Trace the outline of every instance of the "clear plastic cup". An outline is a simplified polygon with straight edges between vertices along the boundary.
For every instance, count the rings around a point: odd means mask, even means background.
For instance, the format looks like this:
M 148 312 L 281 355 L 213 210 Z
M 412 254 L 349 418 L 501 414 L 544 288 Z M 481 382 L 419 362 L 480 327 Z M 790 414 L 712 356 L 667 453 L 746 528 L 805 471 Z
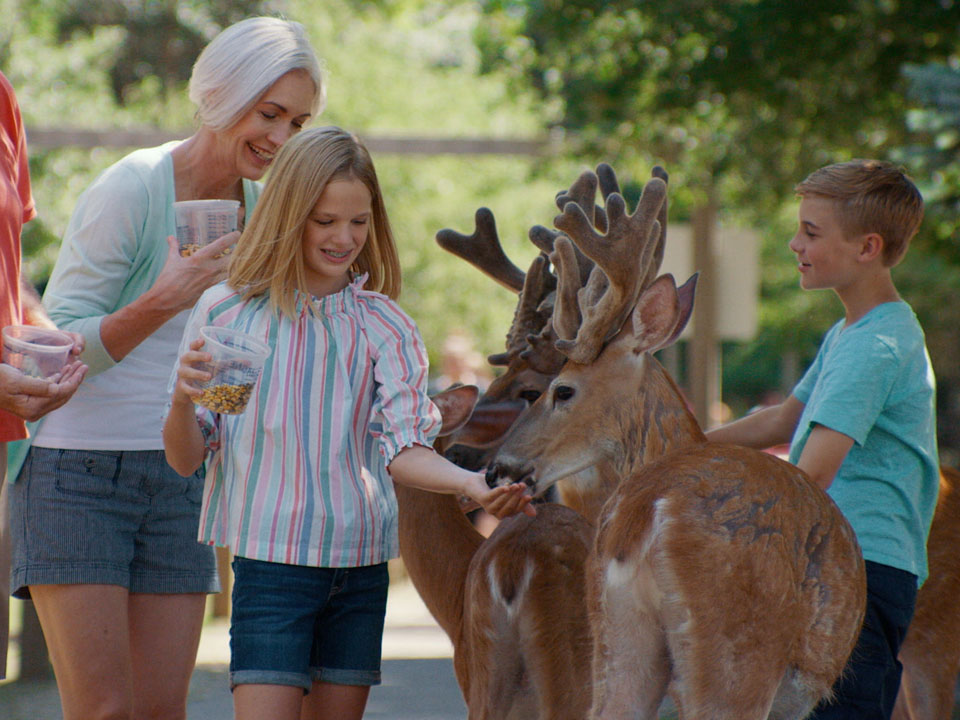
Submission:
M 181 256 L 189 256 L 204 246 L 224 235 L 237 229 L 240 202 L 236 200 L 208 199 L 204 200 L 177 201 L 173 203 L 176 219 L 176 232 Z
M 202 369 L 212 374 L 211 380 L 199 385 L 203 392 L 195 402 L 216 412 L 224 414 L 239 414 L 243 412 L 262 371 L 266 359 L 271 351 L 269 346 L 244 332 L 224 327 L 206 326 L 199 331 L 204 341 L 203 350 L 212 355 L 212 362 L 202 364 Z
M 24 374 L 39 378 L 49 378 L 60 372 L 67 363 L 74 343 L 73 338 L 65 332 L 26 325 L 13 325 L 2 328 L 2 361 L 18 369 Z

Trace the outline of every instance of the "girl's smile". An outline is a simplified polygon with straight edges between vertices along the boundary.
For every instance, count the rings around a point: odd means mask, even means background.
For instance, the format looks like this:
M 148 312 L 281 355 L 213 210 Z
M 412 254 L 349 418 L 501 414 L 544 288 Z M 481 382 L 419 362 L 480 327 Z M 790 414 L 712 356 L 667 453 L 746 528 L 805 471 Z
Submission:
M 368 236 L 372 211 L 372 194 L 363 182 L 350 176 L 342 176 L 328 182 L 309 216 L 303 232 L 302 245 L 304 268 L 308 289 L 313 295 L 320 297 L 337 292 L 349 284 L 349 271 L 365 245 Z

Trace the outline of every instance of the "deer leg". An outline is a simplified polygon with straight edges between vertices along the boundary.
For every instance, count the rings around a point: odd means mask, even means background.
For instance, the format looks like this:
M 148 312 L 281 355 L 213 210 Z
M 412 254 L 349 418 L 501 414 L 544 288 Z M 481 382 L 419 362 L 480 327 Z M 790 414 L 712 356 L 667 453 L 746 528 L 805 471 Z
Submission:
M 638 582 L 631 569 L 616 561 L 610 561 L 599 592 L 591 598 L 594 612 L 594 697 L 591 717 L 595 720 L 617 720 L 622 719 L 655 720 L 670 681 L 671 669 L 665 633 L 653 605 L 642 590 L 651 580 L 641 572 L 647 582 Z
M 769 666 L 777 664 L 772 659 L 753 654 L 749 657 L 731 659 L 726 655 L 700 656 L 703 660 L 693 663 L 672 653 L 676 668 L 681 668 L 672 694 L 679 711 L 679 716 L 685 720 L 766 720 L 770 717 L 780 720 L 792 720 L 804 717 L 808 712 L 797 713 L 785 707 L 779 708 L 777 713 L 772 714 L 776 693 L 783 674 Z M 813 706 L 807 702 L 806 712 Z
M 642 627 L 638 624 L 628 638 L 612 633 L 605 633 L 604 639 L 598 639 L 595 649 L 594 704 L 591 717 L 595 720 L 618 720 L 622 719 L 655 720 L 670 679 L 670 665 L 663 636 L 659 629 L 652 625 Z

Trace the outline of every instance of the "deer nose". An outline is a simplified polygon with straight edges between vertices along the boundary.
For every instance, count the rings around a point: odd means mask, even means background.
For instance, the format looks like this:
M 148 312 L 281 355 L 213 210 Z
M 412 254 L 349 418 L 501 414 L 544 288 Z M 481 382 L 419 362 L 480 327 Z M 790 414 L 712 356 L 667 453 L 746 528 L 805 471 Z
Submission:
M 497 487 L 501 472 L 501 467 L 499 463 L 494 463 L 488 467 L 485 475 L 485 479 L 488 487 L 493 488 Z
M 536 484 L 532 468 L 528 467 L 495 461 L 488 467 L 485 477 L 488 486 L 492 488 L 508 483 L 521 482 L 525 484 L 529 487 L 534 488 Z

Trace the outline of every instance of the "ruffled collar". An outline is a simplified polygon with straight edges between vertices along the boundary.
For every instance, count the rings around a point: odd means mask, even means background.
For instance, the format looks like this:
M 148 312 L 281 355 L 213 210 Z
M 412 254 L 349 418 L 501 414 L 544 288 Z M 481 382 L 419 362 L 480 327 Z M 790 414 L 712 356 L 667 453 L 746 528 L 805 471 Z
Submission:
M 369 277 L 368 273 L 358 274 L 353 272 L 348 285 L 341 290 L 322 297 L 318 297 L 312 294 L 298 291 L 297 304 L 297 311 L 301 314 L 308 312 L 308 307 L 313 307 L 316 314 L 325 315 L 346 310 L 351 301 L 355 300 L 361 293 L 365 293 L 364 287 Z

